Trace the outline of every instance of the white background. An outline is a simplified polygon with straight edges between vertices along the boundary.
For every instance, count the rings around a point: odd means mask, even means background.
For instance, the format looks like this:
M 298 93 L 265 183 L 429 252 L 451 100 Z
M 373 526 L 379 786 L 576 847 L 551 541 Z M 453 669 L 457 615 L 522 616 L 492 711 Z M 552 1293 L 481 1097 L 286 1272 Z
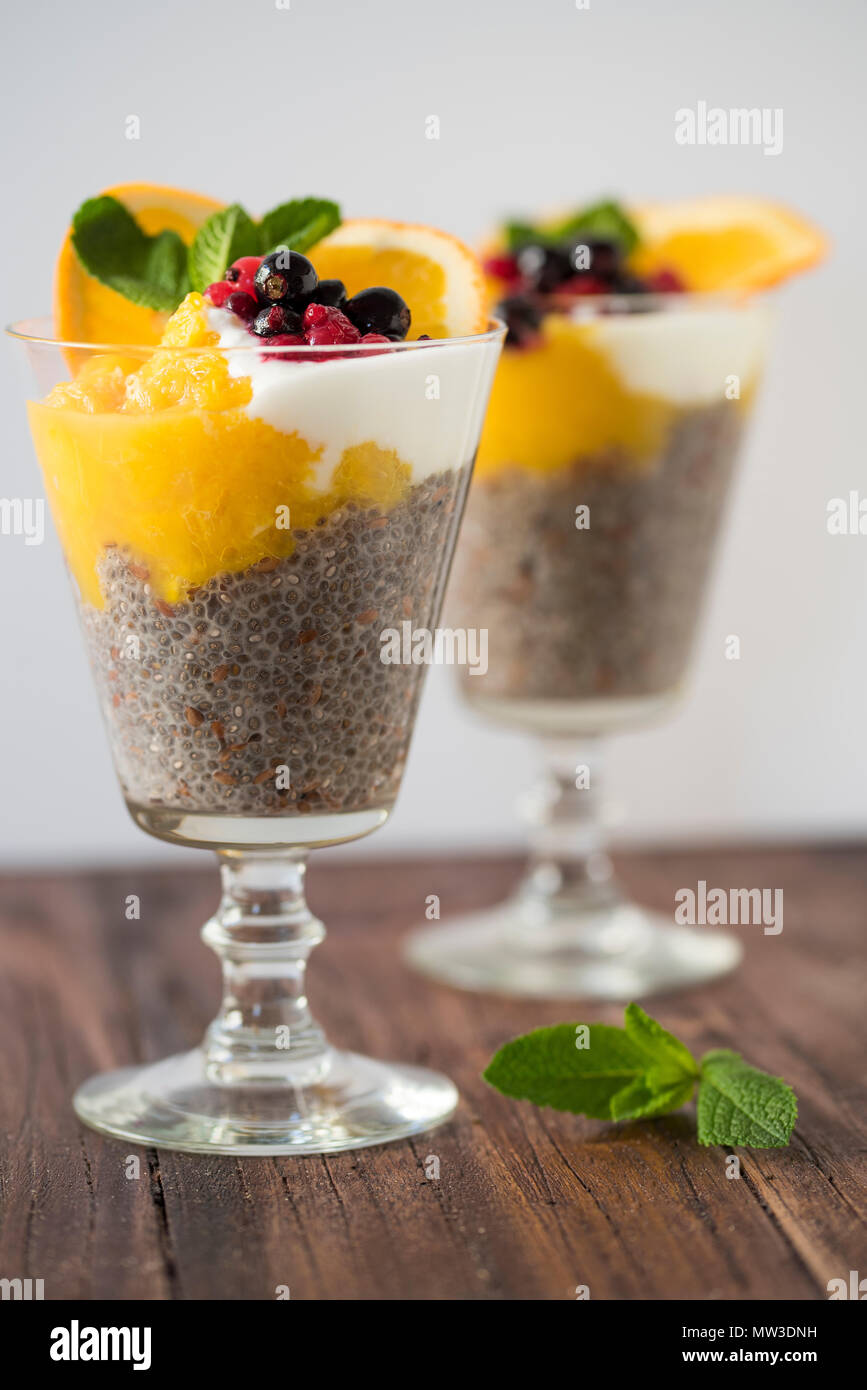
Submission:
M 53 260 L 71 212 L 83 198 L 117 182 L 148 180 L 191 187 L 260 212 L 289 196 L 337 196 L 348 215 L 380 215 L 431 222 L 474 240 L 501 214 L 616 194 L 636 199 L 722 191 L 761 192 L 793 204 L 820 221 L 835 241 L 830 264 L 779 293 L 776 350 L 738 483 L 688 702 L 664 727 L 616 739 L 609 759 L 622 840 L 647 842 L 862 834 L 867 828 L 867 584 L 867 536 L 831 538 L 824 527 L 827 499 L 867 485 L 864 445 L 867 224 L 863 195 L 864 67 L 867 9 L 862 0 L 591 1 L 587 11 L 568 0 L 292 0 L 288 11 L 267 0 L 152 0 L 148 5 L 86 0 L 69 5 L 30 0 L 6 10 L 4 75 L 0 96 L 6 210 L 0 223 L 0 297 L 5 320 L 48 309 Z M 6 864 L 175 856 L 129 823 L 114 781 L 53 533 L 41 548 L 0 537 L 2 640 L 0 855 Z M 510 805 L 533 769 L 523 738 L 485 728 L 460 709 L 447 671 L 432 672 L 404 788 L 392 824 L 359 850 L 508 845 L 520 834 Z M 681 147 L 674 140 L 674 112 L 702 101 L 724 107 L 782 107 L 784 150 L 774 159 L 755 148 Z M 0 384 L 5 435 L 0 496 L 39 495 L 24 416 L 23 375 L 8 344 Z M 723 641 L 730 632 L 742 639 L 741 662 L 724 660 Z M 425 139 L 425 117 L 441 120 L 441 140 Z M 139 142 L 124 138 L 131 113 L 142 121 Z

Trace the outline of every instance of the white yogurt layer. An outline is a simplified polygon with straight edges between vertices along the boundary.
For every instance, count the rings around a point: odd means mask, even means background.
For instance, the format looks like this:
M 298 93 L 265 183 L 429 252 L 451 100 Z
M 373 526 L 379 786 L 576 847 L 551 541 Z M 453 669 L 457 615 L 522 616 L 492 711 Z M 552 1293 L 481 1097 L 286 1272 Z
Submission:
M 229 356 L 229 373 L 234 377 L 250 377 L 253 396 L 244 411 L 284 433 L 296 433 L 321 452 L 316 467 L 316 486 L 326 492 L 345 449 L 371 440 L 384 451 L 394 451 L 412 470 L 412 481 L 419 482 L 431 474 L 469 463 L 477 447 L 500 345 L 492 341 L 473 341 L 396 351 L 386 350 L 375 356 L 348 355 L 332 361 L 264 360 L 249 331 L 224 309 L 206 308 L 209 327 L 219 335 L 219 347 L 246 349 Z
M 600 316 L 589 321 L 592 345 L 607 357 L 617 375 L 629 390 L 684 406 L 709 403 L 723 399 L 729 377 L 737 376 L 741 392 L 755 382 L 763 366 L 769 333 L 769 313 L 762 304 L 743 307 L 721 306 L 673 308 L 669 311 Z

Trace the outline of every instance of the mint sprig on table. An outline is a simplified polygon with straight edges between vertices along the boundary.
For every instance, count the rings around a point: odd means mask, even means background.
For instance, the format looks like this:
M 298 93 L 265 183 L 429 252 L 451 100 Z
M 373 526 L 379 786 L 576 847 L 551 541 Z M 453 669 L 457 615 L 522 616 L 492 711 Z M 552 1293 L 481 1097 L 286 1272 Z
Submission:
M 735 1051 L 711 1050 L 698 1062 L 684 1045 L 633 1002 L 626 1008 L 623 1028 L 600 1024 L 561 1024 L 532 1031 L 509 1042 L 496 1053 L 483 1075 L 486 1082 L 507 1096 L 603 1120 L 643 1119 L 673 1112 L 689 1102 L 698 1086 L 697 1115 L 699 1144 L 763 1148 L 787 1147 L 797 1118 L 797 1099 L 788 1084 L 746 1063 Z
M 625 256 L 629 255 L 639 243 L 639 233 L 634 223 L 622 207 L 614 200 L 604 200 L 581 209 L 556 224 L 542 227 L 518 220 L 506 223 L 505 232 L 508 251 L 514 252 L 527 244 L 558 245 L 584 235 L 610 239 L 621 244 Z
M 121 202 L 107 194 L 85 201 L 72 218 L 72 244 L 87 273 L 136 304 L 171 314 L 191 289 L 203 292 L 209 284 L 221 279 L 230 263 L 245 255 L 264 255 L 283 246 L 303 252 L 341 224 L 338 204 L 313 197 L 281 203 L 256 223 L 238 203 L 212 214 L 199 229 L 189 248 L 175 231 L 164 231 L 149 237 Z

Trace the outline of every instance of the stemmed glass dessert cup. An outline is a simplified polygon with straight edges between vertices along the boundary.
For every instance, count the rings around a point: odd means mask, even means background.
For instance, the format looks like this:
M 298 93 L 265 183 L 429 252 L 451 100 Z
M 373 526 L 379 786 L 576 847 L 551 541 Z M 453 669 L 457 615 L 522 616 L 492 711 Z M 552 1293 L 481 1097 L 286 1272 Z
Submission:
M 163 841 L 217 851 L 223 898 L 201 935 L 223 963 L 224 1000 L 200 1047 L 167 1060 L 96 1076 L 80 1087 L 73 1103 L 82 1120 L 107 1134 L 175 1149 L 243 1155 L 326 1152 L 375 1144 L 425 1130 L 450 1116 L 458 1095 L 450 1080 L 424 1068 L 380 1062 L 333 1048 L 311 1014 L 305 992 L 306 958 L 325 932 L 304 901 L 305 864 L 310 849 L 354 841 L 385 823 L 399 789 L 425 667 L 382 662 L 382 634 L 409 618 L 421 629 L 435 626 L 504 329 L 500 323 L 473 337 L 335 348 L 263 347 L 110 347 L 54 341 L 46 324 L 28 321 L 10 330 L 28 356 L 38 388 L 28 407 L 33 440 L 76 594 L 81 625 L 124 798 L 137 825 Z
M 764 356 L 768 322 L 765 304 L 741 298 L 683 294 L 586 297 L 544 320 L 541 336 L 521 347 L 506 346 L 493 389 L 449 592 L 448 621 L 489 630 L 486 674 L 460 672 L 462 693 L 480 717 L 535 736 L 544 770 L 536 793 L 525 802 L 532 827 L 530 866 L 514 896 L 495 908 L 415 931 L 408 944 L 410 962 L 429 975 L 461 987 L 524 996 L 626 999 L 705 981 L 733 968 L 742 952 L 733 936 L 677 924 L 674 918 L 632 904 L 617 883 L 605 847 L 600 740 L 606 735 L 648 723 L 667 713 L 681 696 L 737 453 L 753 401 Z M 659 795 L 665 797 L 665 769 L 659 769 Z

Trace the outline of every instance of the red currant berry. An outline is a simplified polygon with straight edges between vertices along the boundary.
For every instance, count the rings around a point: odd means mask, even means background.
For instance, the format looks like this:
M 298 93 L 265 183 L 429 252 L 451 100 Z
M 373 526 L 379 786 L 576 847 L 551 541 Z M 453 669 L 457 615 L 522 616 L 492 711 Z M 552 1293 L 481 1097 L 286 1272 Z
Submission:
M 206 298 L 216 307 L 223 307 L 229 296 L 234 292 L 235 286 L 227 281 L 211 283 L 204 292 Z
M 511 283 L 521 277 L 516 258 L 508 255 L 494 255 L 486 258 L 482 265 L 486 274 Z
M 611 286 L 600 277 L 586 273 L 573 277 L 557 286 L 557 293 L 564 295 L 587 296 L 594 296 L 611 292 Z
M 228 298 L 225 305 L 227 309 L 246 322 L 251 321 L 257 314 L 259 307 L 257 301 L 250 295 L 237 289 Z
M 261 263 L 261 258 L 256 256 L 249 256 L 240 258 L 234 262 L 226 273 L 226 280 L 233 284 L 235 289 L 256 298 L 255 283 L 255 275 Z
M 361 341 L 362 345 L 373 344 L 383 344 L 390 346 L 393 340 L 382 334 L 376 333 L 367 333 L 362 336 Z M 365 352 L 361 355 L 368 356 L 382 355 L 383 349 L 371 347 L 369 351 Z
M 304 316 L 306 337 L 309 344 L 317 346 L 357 343 L 362 339 L 358 329 L 334 306 L 309 305 Z
M 303 321 L 305 329 L 327 322 L 328 316 L 328 306 L 317 302 L 309 304 L 304 311 L 303 317 Z
M 291 346 L 305 346 L 306 341 L 303 335 L 299 333 L 284 333 L 274 335 L 268 339 L 268 346 L 286 347 Z M 262 354 L 264 360 L 289 361 L 298 360 L 303 354 L 285 353 L 275 353 L 270 352 Z
M 655 293 L 680 293 L 685 291 L 686 287 L 684 283 L 677 273 L 667 268 L 661 268 L 648 278 L 648 288 Z

